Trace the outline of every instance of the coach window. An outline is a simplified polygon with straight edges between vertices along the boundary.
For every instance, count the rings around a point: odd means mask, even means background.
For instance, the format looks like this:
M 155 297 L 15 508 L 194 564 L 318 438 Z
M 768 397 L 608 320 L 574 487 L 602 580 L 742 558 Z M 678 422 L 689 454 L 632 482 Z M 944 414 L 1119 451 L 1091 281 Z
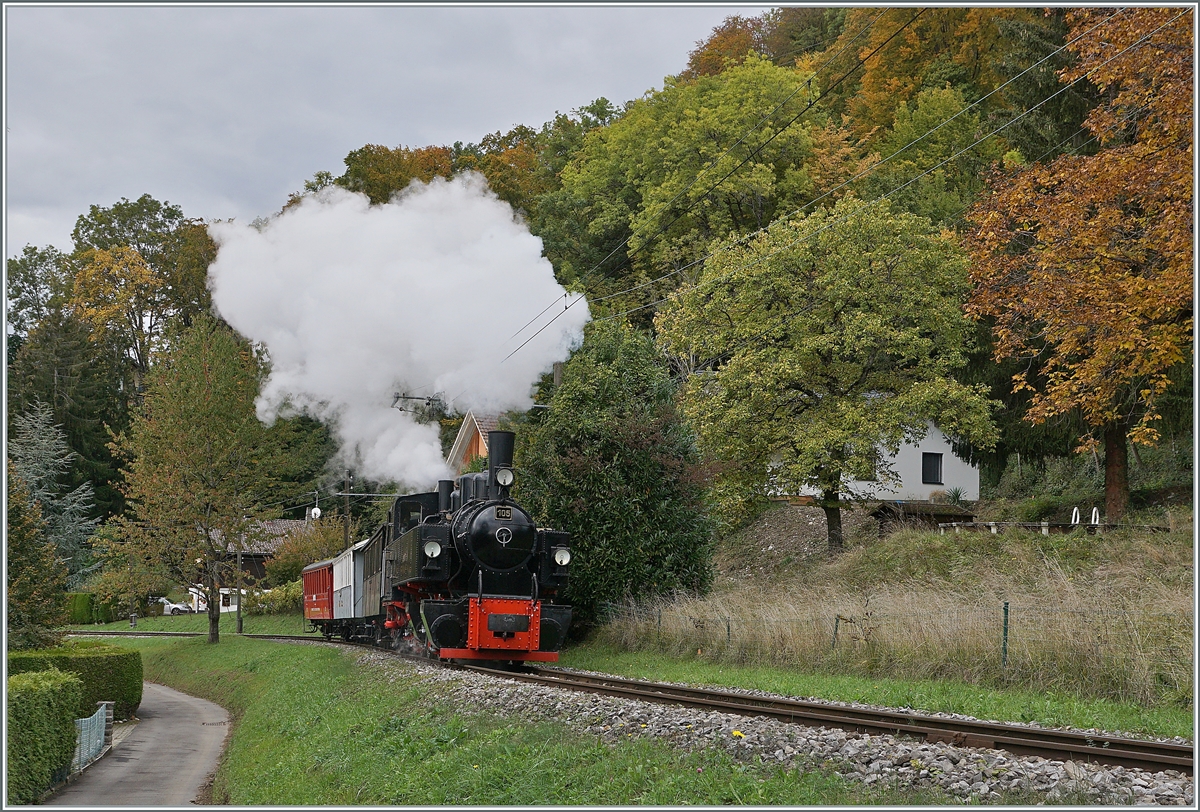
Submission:
M 943 484 L 942 465 L 943 454 L 939 453 L 922 453 L 922 483 L 939 485 Z

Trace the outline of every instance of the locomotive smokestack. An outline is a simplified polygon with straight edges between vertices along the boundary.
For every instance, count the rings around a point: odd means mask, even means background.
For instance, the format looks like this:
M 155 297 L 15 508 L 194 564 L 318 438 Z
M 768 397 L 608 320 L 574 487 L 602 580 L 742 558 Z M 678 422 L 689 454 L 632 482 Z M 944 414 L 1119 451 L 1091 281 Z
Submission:
M 497 471 L 501 469 L 512 470 L 515 439 L 515 433 L 507 431 L 489 431 L 488 442 L 489 476 L 489 486 L 494 489 L 499 485 L 511 485 L 511 479 L 506 483 L 497 483 Z
M 451 500 L 454 489 L 454 480 L 438 480 L 438 508 L 439 512 L 447 512 L 451 510 Z

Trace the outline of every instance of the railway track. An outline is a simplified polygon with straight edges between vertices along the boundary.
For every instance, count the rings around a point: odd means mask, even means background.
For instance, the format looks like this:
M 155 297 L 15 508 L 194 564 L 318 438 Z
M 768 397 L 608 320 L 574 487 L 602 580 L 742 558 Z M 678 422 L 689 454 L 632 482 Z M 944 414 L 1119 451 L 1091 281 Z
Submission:
M 582 674 L 547 668 L 535 668 L 527 673 L 500 672 L 473 666 L 462 666 L 468 669 L 526 682 L 652 702 L 674 704 L 741 715 L 760 716 L 815 727 L 838 728 L 860 733 L 911 736 L 930 742 L 946 742 L 963 746 L 1005 750 L 1015 755 L 1036 756 L 1056 760 L 1072 760 L 1158 771 L 1172 769 L 1191 775 L 1193 771 L 1193 746 L 1021 726 L 1008 724 L 944 718 L 904 711 L 858 708 L 801 700 L 764 697 L 726 691 Z
M 760 716 L 812 727 L 837 728 L 864 734 L 909 736 L 929 742 L 944 742 L 968 747 L 1003 749 L 1015 755 L 1038 756 L 1051 760 L 1089 762 L 1151 771 L 1174 770 L 1193 775 L 1194 746 L 999 723 L 946 718 L 907 711 L 852 707 L 805 700 L 766 697 L 720 690 L 578 673 L 554 668 L 534 667 L 519 671 L 497 670 L 476 665 L 450 664 L 452 668 L 552 687 L 749 716 Z M 195 637 L 205 633 L 179 632 L 141 632 L 131 631 L 74 632 L 86 635 Z M 242 636 L 262 639 L 324 641 L 319 635 L 246 634 Z M 435 661 L 391 651 L 394 655 L 427 663 Z M 381 650 L 367 644 L 351 644 Z

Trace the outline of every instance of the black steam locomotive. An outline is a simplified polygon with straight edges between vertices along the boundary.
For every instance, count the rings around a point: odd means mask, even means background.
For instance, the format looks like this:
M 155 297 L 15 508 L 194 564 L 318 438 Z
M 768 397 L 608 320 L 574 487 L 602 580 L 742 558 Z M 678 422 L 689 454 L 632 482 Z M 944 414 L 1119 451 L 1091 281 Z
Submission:
M 326 637 L 369 641 L 438 658 L 514 661 L 556 661 L 571 619 L 571 607 L 555 601 L 566 585 L 571 557 L 568 533 L 538 528 L 527 512 L 510 499 L 514 434 L 492 430 L 488 439 L 489 472 L 463 475 L 457 481 L 441 480 L 437 491 L 396 497 L 386 522 L 369 537 L 334 558 L 309 565 L 303 572 L 305 618 Z

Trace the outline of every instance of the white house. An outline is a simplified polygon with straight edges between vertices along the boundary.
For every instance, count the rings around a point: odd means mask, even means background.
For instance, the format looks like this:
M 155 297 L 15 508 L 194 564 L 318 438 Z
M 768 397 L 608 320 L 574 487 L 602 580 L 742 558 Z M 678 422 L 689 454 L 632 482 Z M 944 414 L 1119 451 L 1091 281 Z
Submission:
M 852 481 L 849 487 L 850 492 L 876 499 L 914 501 L 930 501 L 936 492 L 945 493 L 955 489 L 961 490 L 961 499 L 971 501 L 979 500 L 979 469 L 954 453 L 949 439 L 935 426 L 930 425 L 926 435 L 919 443 L 903 443 L 895 456 L 889 458 L 888 462 L 899 478 L 899 483 Z M 804 489 L 797 496 L 818 496 L 816 489 Z

